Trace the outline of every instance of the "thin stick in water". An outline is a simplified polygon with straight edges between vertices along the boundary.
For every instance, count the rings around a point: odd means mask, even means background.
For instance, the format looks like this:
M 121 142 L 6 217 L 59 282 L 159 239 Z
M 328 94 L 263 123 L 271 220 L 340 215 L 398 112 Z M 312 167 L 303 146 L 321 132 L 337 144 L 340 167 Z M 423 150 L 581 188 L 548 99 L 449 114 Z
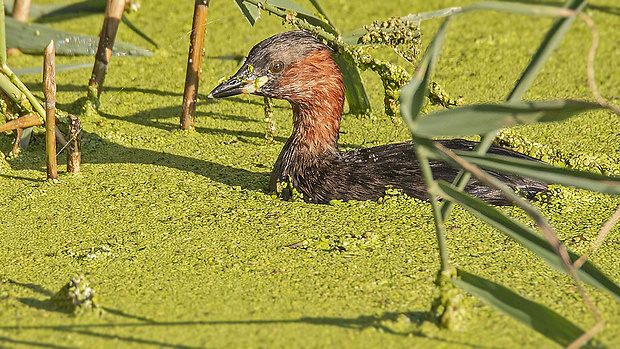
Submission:
M 78 117 L 71 114 L 69 114 L 69 141 L 67 147 L 67 172 L 72 173 L 80 173 L 81 157 L 81 134 L 82 128 L 81 123 Z
M 25 128 L 33 126 L 39 126 L 43 124 L 36 113 L 31 113 L 9 121 L 4 124 L 0 125 L 0 133 L 3 132 L 15 130 L 19 128 Z
M 190 40 L 190 46 L 188 58 L 185 87 L 182 108 L 182 113 L 180 119 L 180 125 L 181 129 L 186 130 L 190 129 L 194 127 L 194 119 L 196 111 L 196 104 L 200 71 L 202 60 L 208 8 L 210 0 L 196 0 L 195 5 L 192 29 Z
M 31 2 L 31 0 L 15 0 L 13 9 L 12 13 L 12 17 L 17 20 L 24 23 L 28 21 L 29 14 Z
M 92 73 L 89 83 L 89 97 L 98 99 L 102 91 L 106 71 L 111 57 L 118 26 L 125 8 L 125 0 L 108 0 L 105 17 L 100 35 L 99 42 Z
M 54 43 L 52 40 L 49 45 L 45 47 L 44 54 L 43 88 L 45 99 L 46 123 L 46 143 L 47 165 L 47 179 L 57 179 L 58 177 L 57 169 L 56 146 L 56 119 L 55 115 L 56 93 L 55 64 L 55 50 Z

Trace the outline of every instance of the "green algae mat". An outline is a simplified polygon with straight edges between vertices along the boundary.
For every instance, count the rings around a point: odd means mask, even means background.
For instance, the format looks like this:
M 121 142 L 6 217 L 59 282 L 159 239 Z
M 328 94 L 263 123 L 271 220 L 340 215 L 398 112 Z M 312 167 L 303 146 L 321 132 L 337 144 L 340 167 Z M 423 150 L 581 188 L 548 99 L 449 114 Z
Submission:
M 205 96 L 220 78 L 235 72 L 239 64 L 233 57 L 245 55 L 255 43 L 284 29 L 279 20 L 264 14 L 252 29 L 232 1 L 213 1 L 210 8 L 195 131 L 178 131 L 193 1 L 174 2 L 146 1 L 131 21 L 160 44 L 153 56 L 140 58 L 112 57 L 98 115 L 80 115 L 84 127 L 82 173 L 72 176 L 61 171 L 58 183 L 45 180 L 44 136 L 40 128 L 28 150 L 17 158 L 0 162 L 0 348 L 138 347 L 221 348 L 253 347 L 466 348 L 558 347 L 553 342 L 463 292 L 461 319 L 454 330 L 442 330 L 425 320 L 437 290 L 433 283 L 439 264 L 430 204 L 390 193 L 380 202 L 356 202 L 315 205 L 299 202 L 284 202 L 268 193 L 269 172 L 292 128 L 289 104 L 277 100 L 273 109 L 276 128 L 273 143 L 266 141 L 262 98 L 250 95 L 211 101 Z M 553 20 L 483 12 L 454 18 L 434 77 L 452 96 L 463 96 L 465 104 L 503 101 Z M 595 324 L 568 276 L 557 273 L 520 246 L 457 207 L 448 224 L 448 244 L 454 265 L 503 285 L 561 314 L 585 330 Z M 620 118 L 608 112 L 587 112 L 566 122 L 515 128 L 503 135 L 512 146 L 533 155 L 562 157 L 569 166 L 619 174 Z M 562 243 L 580 255 L 590 248 L 598 231 L 620 203 L 620 198 L 556 186 L 536 203 L 559 232 Z M 585 65 L 591 34 L 585 23 L 577 21 L 539 76 L 526 99 L 589 98 Z M 373 116 L 344 115 L 340 140 L 343 150 L 409 140 L 409 130 L 382 113 L 382 84 L 374 74 L 363 72 L 374 111 Z M 593 1 L 586 12 L 596 21 L 601 41 L 595 64 L 601 94 L 616 106 L 620 95 L 619 36 L 620 6 L 612 0 Z M 388 17 L 465 5 L 471 1 L 396 1 L 356 5 L 346 0 L 321 1 L 335 24 L 345 32 Z M 84 96 L 90 69 L 58 72 L 58 108 L 78 114 L 75 101 Z M 607 294 L 587 288 L 608 324 L 596 339 L 612 349 L 620 344 L 620 305 Z M 616 283 L 620 282 L 620 229 L 615 227 L 590 259 Z M 68 31 L 97 36 L 103 17 L 101 13 L 47 18 L 45 24 Z M 94 290 L 96 308 L 62 306 L 61 291 L 73 279 L 76 298 Z M 8 57 L 11 68 L 41 66 L 42 56 L 20 55 Z M 117 40 L 151 48 L 140 36 L 121 26 Z M 38 74 L 21 77 L 37 97 L 43 95 Z M 422 23 L 423 42 L 427 45 L 440 21 Z M 57 57 L 57 64 L 93 62 L 90 57 Z M 0 151 L 8 155 L 14 137 L 0 134 Z M 502 210 L 532 225 L 521 210 L 508 206 Z

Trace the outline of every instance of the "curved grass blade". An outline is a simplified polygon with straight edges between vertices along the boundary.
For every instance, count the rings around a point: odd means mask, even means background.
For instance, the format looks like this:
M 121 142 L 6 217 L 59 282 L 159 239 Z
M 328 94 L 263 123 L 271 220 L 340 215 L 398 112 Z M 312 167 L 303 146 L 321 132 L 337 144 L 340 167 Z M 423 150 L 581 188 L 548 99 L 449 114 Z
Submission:
M 371 112 L 371 105 L 365 90 L 361 76 L 357 67 L 351 64 L 339 54 L 335 54 L 334 59 L 342 71 L 346 97 L 349 107 L 349 112 L 353 114 L 367 114 Z
M 259 8 L 255 5 L 242 0 L 234 0 L 235 3 L 245 17 L 252 26 L 256 25 L 255 24 L 257 19 L 260 18 L 260 12 Z
M 334 28 L 336 28 L 332 21 L 329 18 L 326 12 L 322 7 L 318 0 L 309 0 L 318 12 L 329 24 L 331 26 Z
M 126 24 L 129 28 L 141 37 L 150 43 L 157 48 L 159 48 L 159 45 L 151 38 L 147 35 L 140 29 L 131 22 L 123 12 L 123 14 L 121 18 L 122 22 Z
M 282 9 L 291 11 L 295 12 L 299 15 L 303 15 L 305 17 L 313 18 L 317 20 L 321 20 L 309 11 L 305 9 L 297 4 L 289 0 L 268 0 L 267 2 L 272 5 L 276 6 Z
M 521 100 L 529 88 L 551 54 L 555 49 L 570 27 L 576 17 L 572 17 L 560 18 L 556 20 L 546 35 L 538 49 L 523 72 L 506 100 Z M 564 7 L 576 11 L 582 11 L 587 4 L 587 0 L 566 0 Z
M 562 121 L 585 111 L 606 108 L 596 103 L 570 100 L 556 100 L 554 101 L 539 101 L 531 102 L 519 101 L 496 104 L 483 104 L 466 106 L 438 112 L 419 119 L 411 129 L 413 133 L 419 136 L 430 138 L 431 137 L 477 135 L 482 134 L 502 128 L 525 124 Z
M 507 101 L 516 101 L 521 100 L 541 70 L 545 63 L 562 39 L 573 22 L 576 17 L 558 18 L 546 34 L 543 40 L 535 53 L 507 98 Z M 489 149 L 496 135 L 498 130 L 489 130 L 481 139 L 480 143 L 475 150 L 478 154 L 483 154 Z M 566 0 L 565 5 L 562 7 L 581 12 L 585 6 L 588 0 Z M 454 182 L 458 188 L 464 188 L 470 177 L 469 172 L 461 171 Z M 451 210 L 452 204 L 448 203 L 442 206 L 442 217 L 447 218 Z
M 58 65 L 54 68 L 56 72 L 66 71 L 84 68 L 92 68 L 92 63 L 81 63 L 79 64 L 68 64 Z M 18 76 L 28 75 L 33 74 L 42 74 L 43 71 L 43 67 L 32 67 L 28 68 L 15 69 L 13 72 Z
M 543 305 L 536 303 L 521 296 L 506 287 L 462 270 L 457 269 L 458 279 L 450 279 L 450 282 L 475 296 L 509 316 L 538 332 L 550 339 L 563 346 L 568 345 L 581 336 L 584 332 L 583 330 L 559 314 Z
M 514 3 L 487 1 L 482 1 L 470 5 L 464 8 L 463 12 L 486 10 L 491 11 L 504 12 L 512 14 L 516 14 L 538 16 L 563 17 L 570 17 L 575 15 L 574 11 L 568 8 L 562 7 L 542 5 L 528 4 L 515 2 Z
M 297 17 L 305 19 L 309 23 L 316 26 L 320 27 L 333 35 L 338 36 L 338 33 L 335 27 L 332 26 L 328 21 L 318 17 L 302 7 L 295 3 L 289 0 L 268 0 L 267 2 L 272 5 L 284 10 L 297 13 Z
M 549 243 L 537 234 L 529 227 L 522 223 L 512 219 L 486 202 L 468 195 L 459 190 L 452 185 L 444 181 L 438 181 L 437 184 L 445 196 L 444 197 L 456 202 L 477 218 L 485 222 L 499 231 L 517 242 L 538 256 L 554 269 L 562 273 L 566 273 L 562 260 L 553 250 Z M 580 269 L 575 269 L 580 280 L 594 287 L 607 292 L 620 304 L 620 288 L 610 279 L 588 260 Z M 572 263 L 580 257 L 569 250 L 568 253 Z
M 430 76 L 440 53 L 447 28 L 450 21 L 450 16 L 441 25 L 428 47 L 416 69 L 410 82 L 402 88 L 399 97 L 401 105 L 401 114 L 403 119 L 411 131 L 417 127 L 417 120 L 419 113 L 422 108 L 427 93 Z
M 52 40 L 55 42 L 56 55 L 94 55 L 97 49 L 99 38 L 94 36 L 88 36 L 80 35 L 58 30 L 47 26 L 35 23 L 21 23 L 12 18 L 8 17 L 6 19 L 7 47 L 15 47 L 26 53 L 42 53 L 45 46 Z M 154 53 L 150 51 L 127 43 L 115 42 L 113 54 L 116 56 L 150 56 Z
M 316 16 L 302 7 L 288 0 L 272 0 L 268 1 L 250 0 L 235 0 L 235 2 L 251 25 L 254 25 L 257 19 L 260 18 L 260 10 L 258 6 L 260 3 L 263 10 L 272 12 L 283 18 L 289 13 L 296 13 L 298 17 L 305 20 L 312 25 L 320 27 L 324 30 L 333 35 L 338 36 L 337 30 L 324 20 Z
M 453 152 L 470 163 L 488 170 L 493 170 L 498 172 L 515 174 L 524 177 L 540 180 L 549 184 L 558 184 L 614 195 L 620 195 L 620 178 L 609 177 L 601 174 L 551 166 L 546 164 L 523 159 L 492 154 L 478 155 L 464 151 L 455 151 Z M 442 156 L 443 153 L 439 151 L 431 151 L 429 154 L 431 158 L 440 159 L 451 162 L 447 156 Z

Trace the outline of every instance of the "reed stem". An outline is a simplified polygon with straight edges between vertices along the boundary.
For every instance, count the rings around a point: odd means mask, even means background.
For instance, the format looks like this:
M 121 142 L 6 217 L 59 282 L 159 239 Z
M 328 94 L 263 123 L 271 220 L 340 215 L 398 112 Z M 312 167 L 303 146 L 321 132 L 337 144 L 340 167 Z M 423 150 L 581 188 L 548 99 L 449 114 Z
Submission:
M 28 21 L 29 14 L 31 2 L 31 0 L 15 0 L 13 9 L 12 13 L 12 17 L 17 20 L 24 23 Z
M 196 105 L 199 81 L 204 46 L 204 42 L 206 27 L 206 21 L 208 12 L 208 8 L 210 0 L 196 0 L 195 3 L 194 13 L 188 58 L 184 94 L 182 108 L 182 113 L 180 119 L 180 128 L 184 130 L 188 130 L 194 127 L 194 121 L 196 110 Z
M 105 76 L 111 57 L 118 26 L 125 8 L 125 0 L 108 0 L 105 16 L 101 32 L 93 70 L 89 82 L 89 88 L 88 97 L 92 99 L 98 99 L 102 91 Z
M 67 172 L 72 173 L 79 173 L 81 164 L 81 134 L 82 128 L 81 123 L 78 117 L 71 114 L 69 114 L 69 141 L 67 147 Z
M 56 89 L 55 66 L 55 50 L 54 43 L 52 40 L 49 45 L 45 47 L 44 54 L 43 90 L 45 98 L 46 124 L 46 143 L 47 165 L 47 179 L 57 179 L 58 177 L 57 169 L 56 146 L 56 119 L 55 115 L 56 107 Z

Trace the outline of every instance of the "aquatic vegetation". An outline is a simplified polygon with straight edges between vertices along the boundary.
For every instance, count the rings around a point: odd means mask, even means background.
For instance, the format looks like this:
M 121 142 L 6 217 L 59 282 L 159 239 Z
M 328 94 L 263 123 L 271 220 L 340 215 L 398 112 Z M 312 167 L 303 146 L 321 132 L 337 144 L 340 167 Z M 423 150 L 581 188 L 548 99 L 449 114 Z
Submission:
M 44 181 L 42 144 L 36 142 L 20 157 L 0 161 L 0 188 L 3 192 L 0 220 L 0 341 L 7 346 L 99 346 L 122 345 L 248 347 L 264 344 L 268 346 L 400 347 L 419 346 L 448 347 L 492 344 L 498 347 L 540 347 L 555 343 L 498 313 L 467 293 L 482 294 L 489 289 L 499 290 L 486 301 L 495 302 L 506 296 L 530 311 L 542 304 L 552 311 L 545 314 L 561 314 L 578 325 L 577 329 L 554 315 L 548 322 L 569 330 L 545 334 L 562 344 L 595 323 L 570 277 L 554 271 L 533 252 L 481 222 L 465 209 L 486 210 L 464 197 L 457 198 L 470 207 L 455 206 L 444 225 L 450 265 L 458 266 L 435 283 L 439 259 L 431 205 L 390 190 L 380 202 L 334 202 L 319 207 L 299 202 L 283 202 L 267 193 L 268 171 L 286 137 L 289 111 L 276 101 L 272 107 L 273 121 L 283 125 L 273 132 L 273 143 L 264 144 L 263 101 L 250 98 L 214 103 L 199 95 L 196 131 L 177 131 L 183 60 L 187 57 L 187 38 L 177 28 L 189 28 L 187 3 L 149 1 L 149 23 L 170 22 L 165 30 L 151 26 L 144 29 L 168 44 L 155 55 L 135 61 L 124 60 L 109 74 L 101 109 L 83 117 L 85 162 L 80 176 L 61 175 L 57 184 Z M 502 84 L 490 80 L 489 65 L 495 58 L 508 56 L 500 81 L 518 75 L 519 55 L 533 48 L 520 42 L 535 43 L 546 20 L 535 23 L 506 16 L 508 28 L 488 15 L 467 14 L 463 32 L 446 47 L 455 57 L 445 57 L 435 75 L 438 82 L 475 104 L 498 101 Z M 554 185 L 534 201 L 558 231 L 560 242 L 574 252 L 589 257 L 612 280 L 618 280 L 617 225 L 593 253 L 587 252 L 598 239 L 597 232 L 619 203 L 618 197 Z M 599 174 L 615 174 L 614 157 L 597 153 L 598 138 L 582 150 L 561 139 L 548 148 L 551 131 L 532 134 L 517 129 L 484 139 L 488 142 L 505 139 L 511 147 L 565 164 L 562 169 L 587 169 Z M 280 23 L 266 23 L 252 31 L 234 20 L 232 3 L 218 2 L 208 26 L 209 56 L 237 52 L 280 29 Z M 406 139 L 409 131 L 384 119 L 345 118 L 341 140 L 347 150 Z M 82 312 L 78 317 L 53 309 L 49 301 L 72 275 L 85 275 L 96 295 L 97 312 Z M 578 62 L 577 42 L 567 40 L 559 60 L 551 60 L 532 99 L 553 98 L 555 85 L 569 86 L 578 72 L 561 70 L 565 61 Z M 618 340 L 619 308 L 615 295 L 584 285 L 607 324 L 596 337 L 609 345 Z M 82 96 L 84 79 L 77 71 L 63 73 L 64 83 L 59 88 L 59 107 L 74 108 L 74 100 Z M 215 85 L 218 77 L 234 68 L 228 61 L 217 64 L 206 55 L 202 85 Z M 501 224 L 516 221 L 533 231 L 536 223 L 519 208 L 501 209 L 508 218 L 488 210 Z M 581 123 L 601 126 L 606 137 L 611 137 L 616 123 L 597 110 Z M 607 69 L 609 95 L 617 95 L 611 48 L 604 47 L 601 65 Z M 386 15 L 370 3 L 363 9 L 334 12 L 336 22 L 354 14 L 362 22 L 371 10 L 378 17 Z M 498 27 L 516 32 L 493 33 L 500 44 L 490 48 L 475 41 Z M 362 73 L 368 90 L 382 91 L 383 82 Z M 469 49 L 490 59 L 462 68 L 460 60 L 472 62 Z M 38 96 L 39 77 L 23 77 L 24 83 Z M 71 32 L 90 23 L 79 19 L 61 25 Z M 26 55 L 11 58 L 20 65 L 32 67 L 35 58 Z M 618 22 L 611 13 L 594 10 L 611 27 Z M 368 96 L 375 106 L 384 102 L 380 92 Z M 9 150 L 10 138 L 0 133 L 0 146 Z M 458 196 L 458 191 L 443 183 L 439 190 Z M 440 330 L 433 321 L 456 327 L 457 331 Z M 485 158 L 470 156 L 466 161 L 482 165 Z M 585 98 L 578 88 L 567 96 Z M 588 41 L 580 26 L 575 37 Z M 381 5 L 398 13 L 397 3 Z M 543 251 L 550 260 L 558 260 L 552 251 Z M 84 289 L 73 298 L 86 299 Z M 387 53 L 376 58 L 389 62 Z M 436 28 L 431 24 L 423 29 L 433 32 Z M 105 318 L 96 315 L 104 307 Z

